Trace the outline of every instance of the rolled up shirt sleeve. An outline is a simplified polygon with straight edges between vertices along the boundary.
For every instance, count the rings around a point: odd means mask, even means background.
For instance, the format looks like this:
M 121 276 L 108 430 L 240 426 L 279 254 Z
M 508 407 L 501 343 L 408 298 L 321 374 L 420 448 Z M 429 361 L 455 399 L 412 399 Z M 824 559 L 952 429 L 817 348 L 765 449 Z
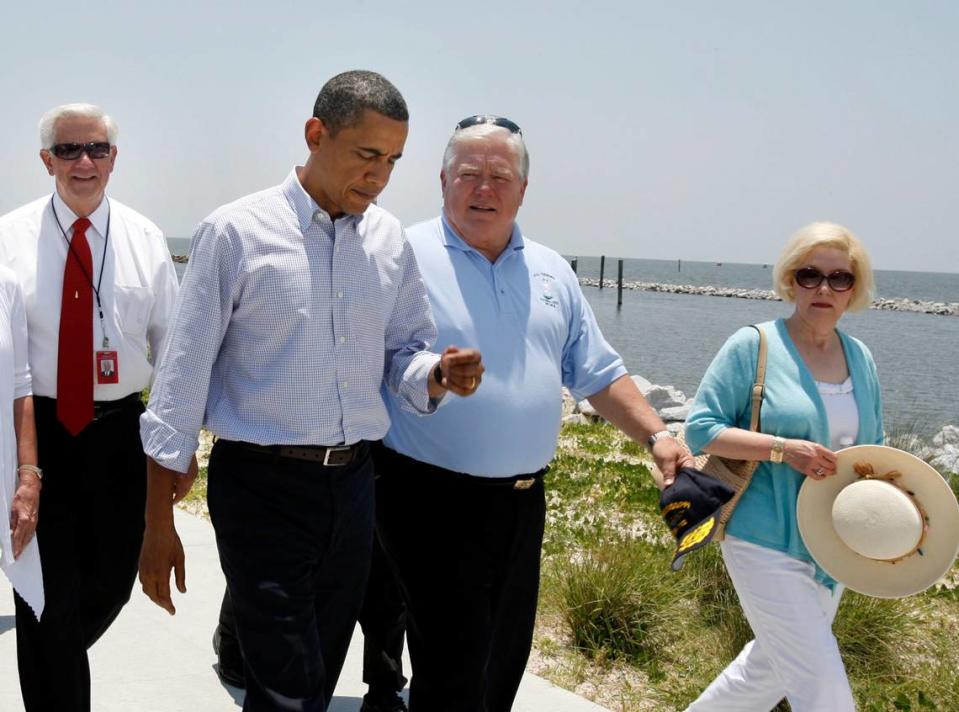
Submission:
M 217 234 L 210 223 L 202 223 L 194 234 L 188 269 L 180 289 L 180 295 L 159 361 L 148 406 L 141 418 L 141 438 L 146 455 L 165 467 L 184 474 L 198 445 L 198 435 L 203 423 L 212 370 L 229 323 L 232 310 L 235 261 L 229 234 Z

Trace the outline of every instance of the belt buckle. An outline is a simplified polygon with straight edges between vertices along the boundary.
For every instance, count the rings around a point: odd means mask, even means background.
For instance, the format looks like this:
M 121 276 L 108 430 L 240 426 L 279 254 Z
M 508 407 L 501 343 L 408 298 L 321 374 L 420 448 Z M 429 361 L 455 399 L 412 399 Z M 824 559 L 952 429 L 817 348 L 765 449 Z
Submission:
M 536 481 L 533 477 L 515 480 L 512 489 L 519 490 L 526 490 L 532 487 Z
M 347 462 L 330 462 L 331 453 L 337 453 L 351 450 L 353 446 L 333 446 L 326 449 L 323 461 L 323 466 L 343 466 L 349 463 Z

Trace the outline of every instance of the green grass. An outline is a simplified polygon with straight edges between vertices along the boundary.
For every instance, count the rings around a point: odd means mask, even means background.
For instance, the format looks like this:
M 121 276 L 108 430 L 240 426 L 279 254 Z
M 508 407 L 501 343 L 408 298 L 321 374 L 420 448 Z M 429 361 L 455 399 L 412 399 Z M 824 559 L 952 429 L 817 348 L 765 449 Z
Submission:
M 554 562 L 552 575 L 557 579 L 566 623 L 572 633 L 573 645 L 589 657 L 619 659 L 655 666 L 657 657 L 670 640 L 661 634 L 670 627 L 680 623 L 679 612 L 671 608 L 671 603 L 684 595 L 684 580 L 668 576 L 664 563 L 665 550 L 646 547 L 633 546 L 631 542 L 611 540 L 590 551 L 589 555 L 573 559 L 559 559 Z M 648 575 L 656 569 L 660 575 Z
M 576 685 L 591 677 L 601 689 L 600 701 L 618 710 L 683 708 L 693 700 L 752 637 L 716 546 L 709 546 L 689 556 L 681 573 L 670 571 L 671 550 L 668 533 L 658 514 L 658 493 L 648 474 L 642 449 L 628 442 L 608 425 L 577 425 L 564 428 L 560 447 L 547 480 L 548 515 L 540 611 L 543 621 L 560 621 L 564 636 L 538 636 L 553 657 L 566 656 L 555 682 Z M 846 591 L 834 627 L 860 710 L 959 710 L 959 588 L 940 587 L 904 600 L 879 600 Z M 629 679 L 619 686 L 608 680 Z
M 183 499 L 183 503 L 201 503 L 205 504 L 207 496 L 207 466 L 199 467 L 198 475 L 190 491 Z

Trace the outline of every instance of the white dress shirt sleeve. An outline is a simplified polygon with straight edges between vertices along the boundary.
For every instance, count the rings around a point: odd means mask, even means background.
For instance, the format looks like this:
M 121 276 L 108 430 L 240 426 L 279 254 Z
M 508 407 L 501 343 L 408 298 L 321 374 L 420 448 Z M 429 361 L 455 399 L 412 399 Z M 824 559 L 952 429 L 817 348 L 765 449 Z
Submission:
M 12 283 L 12 306 L 10 318 L 10 327 L 13 339 L 14 363 L 14 399 L 22 398 L 31 394 L 31 376 L 28 361 L 28 333 L 26 313 L 22 293 L 17 283 Z
M 159 357 L 163 352 L 166 336 L 174 313 L 179 288 L 179 284 L 173 262 L 164 239 L 163 244 L 165 253 L 162 260 L 156 261 L 156 272 L 152 282 L 154 286 L 155 300 L 147 329 L 147 338 L 154 367 L 158 365 Z

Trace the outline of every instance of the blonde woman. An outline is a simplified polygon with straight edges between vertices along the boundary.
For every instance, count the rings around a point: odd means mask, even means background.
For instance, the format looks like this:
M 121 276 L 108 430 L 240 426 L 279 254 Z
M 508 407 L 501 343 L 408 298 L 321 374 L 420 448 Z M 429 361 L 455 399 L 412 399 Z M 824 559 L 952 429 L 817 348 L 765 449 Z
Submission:
M 796 522 L 796 500 L 804 478 L 822 479 L 835 474 L 835 450 L 852 444 L 881 443 L 883 436 L 881 397 L 874 361 L 866 346 L 835 328 L 845 311 L 864 309 L 870 304 L 875 282 L 864 246 L 844 227 L 830 223 L 813 223 L 792 236 L 774 270 L 775 292 L 794 307 L 791 315 L 761 325 L 769 340 L 769 352 L 760 432 L 750 432 L 750 389 L 757 365 L 758 334 L 749 326 L 736 332 L 719 351 L 703 378 L 686 426 L 687 440 L 693 451 L 761 462 L 728 524 L 726 540 L 721 544 L 723 558 L 755 637 L 688 709 L 698 712 L 769 710 L 785 696 L 795 712 L 855 710 L 855 704 L 831 626 L 844 588 L 817 567 L 802 542 Z

